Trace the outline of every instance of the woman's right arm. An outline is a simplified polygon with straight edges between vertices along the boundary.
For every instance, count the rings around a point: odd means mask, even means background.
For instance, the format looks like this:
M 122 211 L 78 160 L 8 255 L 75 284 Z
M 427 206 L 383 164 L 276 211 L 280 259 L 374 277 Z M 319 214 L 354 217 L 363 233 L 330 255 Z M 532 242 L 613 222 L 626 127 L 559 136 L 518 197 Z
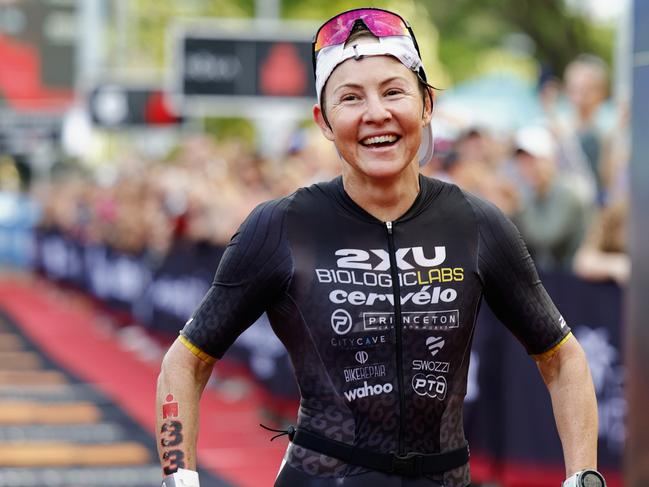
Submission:
M 287 287 L 292 275 L 293 265 L 284 233 L 285 210 L 289 200 L 281 199 L 261 204 L 250 214 L 229 243 L 219 263 L 214 281 L 201 302 L 183 328 L 180 336 L 172 345 L 163 360 L 157 386 L 156 426 L 157 446 L 164 474 L 169 475 L 181 469 L 196 470 L 196 447 L 198 432 L 199 401 L 216 359 L 221 357 L 241 333 L 257 320 Z
M 157 385 L 156 416 L 156 432 L 158 452 L 164 476 L 171 475 L 180 468 L 192 470 L 196 470 L 196 447 L 198 431 L 199 401 L 205 386 L 212 372 L 213 364 L 204 361 L 195 355 L 183 344 L 180 338 L 173 343 L 163 359 Z

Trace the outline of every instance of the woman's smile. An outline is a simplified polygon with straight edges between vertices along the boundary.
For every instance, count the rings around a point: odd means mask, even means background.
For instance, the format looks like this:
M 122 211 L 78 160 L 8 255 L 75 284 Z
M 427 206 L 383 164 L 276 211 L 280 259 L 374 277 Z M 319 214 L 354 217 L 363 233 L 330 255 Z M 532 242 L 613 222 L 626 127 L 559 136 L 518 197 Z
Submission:
M 379 135 L 373 135 L 363 138 L 360 142 L 360 144 L 370 149 L 379 149 L 388 147 L 392 147 L 401 138 L 397 135 L 393 134 L 383 134 Z

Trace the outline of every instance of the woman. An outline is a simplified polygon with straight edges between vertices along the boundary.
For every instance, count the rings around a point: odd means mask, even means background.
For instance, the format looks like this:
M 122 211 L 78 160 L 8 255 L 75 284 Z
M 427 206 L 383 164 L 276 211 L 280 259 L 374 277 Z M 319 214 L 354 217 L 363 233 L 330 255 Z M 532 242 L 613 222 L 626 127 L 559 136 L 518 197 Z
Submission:
M 312 112 L 324 136 L 334 142 L 341 158 L 342 176 L 257 207 L 233 237 L 217 270 L 214 284 L 165 357 L 158 385 L 160 449 L 163 468 L 172 478 L 194 478 L 197 404 L 214 362 L 264 310 L 291 357 L 302 396 L 297 427 L 287 432 L 291 441 L 275 486 L 342 487 L 432 486 L 461 487 L 469 485 L 468 450 L 462 427 L 462 403 L 465 392 L 470 343 L 481 295 L 536 359 L 550 390 L 565 451 L 567 474 L 595 467 L 596 409 L 593 387 L 582 350 L 543 289 L 519 235 L 498 210 L 452 185 L 419 176 L 419 160 L 430 158 L 432 98 L 412 30 L 398 14 L 378 9 L 355 9 L 332 18 L 320 28 L 313 43 L 318 103 Z

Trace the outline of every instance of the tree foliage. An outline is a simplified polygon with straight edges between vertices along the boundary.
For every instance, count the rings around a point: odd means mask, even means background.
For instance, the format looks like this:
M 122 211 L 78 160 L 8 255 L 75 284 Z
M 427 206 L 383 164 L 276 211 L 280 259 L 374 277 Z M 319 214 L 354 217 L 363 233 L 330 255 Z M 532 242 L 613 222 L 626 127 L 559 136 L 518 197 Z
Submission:
M 429 0 L 424 3 L 439 29 L 442 41 L 440 55 L 442 61 L 456 77 L 461 79 L 470 75 L 471 68 L 483 54 L 485 50 L 499 47 L 508 36 L 515 33 L 523 34 L 533 41 L 532 56 L 558 76 L 562 74 L 567 64 L 579 54 L 589 52 L 611 61 L 614 32 L 612 28 L 594 26 L 586 18 L 570 11 L 563 0 L 455 0 L 451 2 L 444 0 Z
M 200 19 L 226 17 L 251 17 L 254 13 L 254 0 L 129 0 L 124 3 L 126 10 L 127 24 L 125 33 L 119 32 L 112 28 L 113 35 L 128 35 L 129 55 L 120 59 L 121 67 L 145 67 L 161 68 L 166 60 L 166 37 L 168 29 L 179 19 Z M 114 1 L 113 6 L 118 4 Z
M 435 74 L 435 83 L 444 86 L 479 74 L 491 52 L 508 50 L 507 41 L 514 35 L 528 39 L 532 48 L 529 54 L 560 77 L 568 62 L 582 52 L 591 52 L 610 62 L 612 53 L 613 29 L 595 26 L 582 16 L 570 11 L 563 0 L 377 0 L 370 3 L 346 0 L 330 0 L 326 2 L 297 0 L 279 0 L 281 18 L 311 20 L 316 24 L 344 10 L 369 4 L 398 11 L 411 22 L 417 35 L 427 69 Z M 165 64 L 165 32 L 176 19 L 184 17 L 200 18 L 219 17 L 250 17 L 255 14 L 256 0 L 131 0 L 127 3 L 128 13 L 129 56 L 119 62 L 137 66 L 153 66 L 159 69 Z

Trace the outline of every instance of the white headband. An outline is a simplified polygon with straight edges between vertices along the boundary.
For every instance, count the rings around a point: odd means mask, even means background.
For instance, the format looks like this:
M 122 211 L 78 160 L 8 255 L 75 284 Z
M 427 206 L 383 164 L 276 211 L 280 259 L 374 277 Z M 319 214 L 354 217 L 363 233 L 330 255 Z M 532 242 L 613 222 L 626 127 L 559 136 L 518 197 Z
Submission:
M 422 62 L 410 37 L 406 36 L 391 36 L 377 38 L 378 42 L 345 45 L 341 44 L 325 47 L 318 52 L 316 63 L 316 87 L 318 102 L 320 104 L 322 90 L 331 74 L 339 64 L 352 57 L 358 59 L 364 56 L 391 55 L 396 58 L 409 69 L 417 73 L 422 66 Z

